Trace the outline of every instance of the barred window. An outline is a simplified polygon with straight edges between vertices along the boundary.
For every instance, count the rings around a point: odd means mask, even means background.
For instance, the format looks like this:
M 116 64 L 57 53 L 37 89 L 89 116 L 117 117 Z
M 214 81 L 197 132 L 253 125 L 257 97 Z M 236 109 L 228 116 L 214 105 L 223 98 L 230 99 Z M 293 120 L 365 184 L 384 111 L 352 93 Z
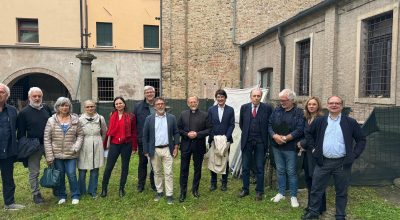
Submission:
M 298 81 L 297 89 L 298 95 L 303 96 L 308 96 L 309 94 L 310 72 L 310 39 L 306 39 L 297 43 L 297 52 L 298 50 L 297 57 L 297 73 Z
M 112 101 L 114 98 L 114 82 L 113 78 L 99 78 L 101 77 L 97 78 L 98 90 L 98 101 Z
M 39 19 L 17 19 L 18 27 L 18 42 L 25 43 L 39 43 L 38 21 L 38 20 Z
M 374 98 L 379 97 L 390 97 L 391 63 L 392 37 L 393 12 L 382 14 L 368 19 L 364 21 L 365 35 L 363 44 L 364 62 L 365 67 L 363 68 L 362 77 L 364 77 L 364 86 L 365 90 L 363 93 L 365 97 L 370 97 Z
M 144 79 L 144 86 L 149 85 L 149 86 L 153 86 L 155 89 L 155 97 L 159 97 L 160 95 L 160 79 L 152 79 L 146 78 L 148 79 Z

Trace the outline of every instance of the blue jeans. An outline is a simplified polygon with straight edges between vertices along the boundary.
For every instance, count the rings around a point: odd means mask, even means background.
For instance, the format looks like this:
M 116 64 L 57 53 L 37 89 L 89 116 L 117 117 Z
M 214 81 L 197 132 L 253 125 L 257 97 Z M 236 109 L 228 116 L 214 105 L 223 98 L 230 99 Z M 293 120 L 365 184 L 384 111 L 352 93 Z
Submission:
M 242 175 L 243 185 L 242 189 L 248 192 L 249 190 L 250 180 L 250 169 L 253 158 L 255 159 L 255 173 L 257 182 L 256 185 L 256 192 L 260 193 L 264 193 L 264 175 L 265 153 L 265 147 L 263 143 L 257 143 L 255 144 L 251 143 L 247 143 L 244 149 L 242 149 Z
M 76 159 L 55 159 L 54 161 L 54 165 L 56 169 L 60 171 L 60 184 L 57 188 L 56 190 L 57 196 L 59 199 L 66 199 L 67 195 L 66 193 L 65 180 L 65 174 L 67 175 L 69 183 L 70 189 L 72 199 L 79 199 L 79 195 L 80 197 L 78 186 L 76 172 L 76 166 L 77 162 Z
M 272 147 L 275 162 L 276 166 L 278 183 L 279 193 L 283 195 L 285 195 L 286 187 L 286 175 L 288 176 L 290 192 L 291 197 L 297 197 L 298 181 L 297 177 L 296 168 L 297 155 L 295 151 L 282 151 L 275 147 Z
M 90 171 L 89 183 L 87 192 L 92 196 L 96 196 L 98 181 L 99 170 L 100 169 L 96 168 L 91 170 Z M 79 177 L 78 181 L 80 193 L 82 195 L 86 193 L 86 176 L 87 170 L 85 170 L 79 169 Z

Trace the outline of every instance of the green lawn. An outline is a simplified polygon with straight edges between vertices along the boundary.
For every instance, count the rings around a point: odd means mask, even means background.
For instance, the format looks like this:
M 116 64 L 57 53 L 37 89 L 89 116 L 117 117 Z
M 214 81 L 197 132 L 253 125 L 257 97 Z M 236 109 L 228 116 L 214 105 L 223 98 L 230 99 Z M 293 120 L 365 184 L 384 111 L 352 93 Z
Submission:
M 70 197 L 65 205 L 57 205 L 57 199 L 53 197 L 50 189 L 41 189 L 46 202 L 40 206 L 33 204 L 28 183 L 28 172 L 20 163 L 16 164 L 15 175 L 16 186 L 16 202 L 26 205 L 25 210 L 15 211 L 1 211 L 0 219 L 158 219 L 162 220 L 171 219 L 300 219 L 306 202 L 306 191 L 300 189 L 299 196 L 300 208 L 296 209 L 290 207 L 289 200 L 275 204 L 268 200 L 275 195 L 276 190 L 266 189 L 265 198 L 262 202 L 254 201 L 255 194 L 252 190 L 250 195 L 240 200 L 237 196 L 241 186 L 241 180 L 230 178 L 227 192 L 216 191 L 212 192 L 208 191 L 210 175 L 204 163 L 203 175 L 200 187 L 201 198 L 196 199 L 189 193 L 187 199 L 183 204 L 177 201 L 179 194 L 179 159 L 175 160 L 174 187 L 175 204 L 171 205 L 166 204 L 165 198 L 158 203 L 153 201 L 154 193 L 149 189 L 148 184 L 144 192 L 140 194 L 136 192 L 138 158 L 136 154 L 131 161 L 130 172 L 126 188 L 127 194 L 124 198 L 119 198 L 118 193 L 120 164 L 117 164 L 111 177 L 108 197 L 93 199 L 87 195 L 82 197 L 79 205 L 71 205 Z M 400 206 L 384 201 L 373 188 L 359 187 L 351 187 L 348 208 L 348 219 L 400 219 Z M 334 196 L 333 189 L 328 189 L 328 210 L 323 219 L 331 219 L 334 212 Z M 188 192 L 190 193 L 191 178 L 193 172 L 191 167 Z M 101 189 L 100 185 L 102 176 L 101 170 L 98 193 Z

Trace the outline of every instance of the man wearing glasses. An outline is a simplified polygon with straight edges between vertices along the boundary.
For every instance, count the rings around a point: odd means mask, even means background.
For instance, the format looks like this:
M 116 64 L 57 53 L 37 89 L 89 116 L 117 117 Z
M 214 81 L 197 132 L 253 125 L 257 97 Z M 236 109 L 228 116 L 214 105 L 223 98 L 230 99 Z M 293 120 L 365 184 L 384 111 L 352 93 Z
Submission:
M 149 155 L 154 172 L 154 178 L 157 191 L 154 200 L 158 202 L 163 197 L 163 180 L 162 171 L 164 167 L 165 188 L 167 204 L 173 204 L 173 160 L 178 154 L 178 150 L 180 137 L 175 116 L 165 112 L 165 99 L 157 97 L 154 103 L 155 114 L 152 114 L 146 118 L 144 125 L 142 141 L 143 141 L 143 150 L 145 157 Z
M 135 114 L 136 118 L 136 122 L 138 141 L 138 153 L 139 157 L 138 172 L 138 180 L 137 191 L 140 193 L 144 191 L 147 174 L 147 169 L 148 159 L 143 153 L 143 143 L 142 141 L 143 129 L 146 117 L 155 112 L 153 107 L 154 105 L 155 92 L 155 88 L 148 85 L 144 87 L 144 100 L 139 102 L 135 104 L 133 113 Z M 150 180 L 151 188 L 156 191 L 154 180 L 154 174 L 151 168 L 150 175 Z
M 336 194 L 336 219 L 345 219 L 346 215 L 345 211 L 347 203 L 347 190 L 350 178 L 352 164 L 356 158 L 360 156 L 364 149 L 366 144 L 365 136 L 356 120 L 341 114 L 343 107 L 343 100 L 338 96 L 331 96 L 327 102 L 327 107 L 329 115 L 315 119 L 310 128 L 306 133 L 307 146 L 313 146 L 312 152 L 313 156 L 316 160 L 316 166 L 314 171 L 308 212 L 303 217 L 303 219 L 318 219 L 319 215 L 319 210 L 322 196 L 326 188 L 331 175 L 333 176 Z M 354 139 L 355 145 L 352 144 Z

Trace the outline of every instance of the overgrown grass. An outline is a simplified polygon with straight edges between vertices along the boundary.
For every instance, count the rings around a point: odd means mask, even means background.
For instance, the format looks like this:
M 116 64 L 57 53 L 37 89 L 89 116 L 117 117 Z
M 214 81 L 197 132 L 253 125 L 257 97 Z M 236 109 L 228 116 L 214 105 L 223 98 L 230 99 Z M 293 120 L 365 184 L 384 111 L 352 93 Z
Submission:
M 158 219 L 162 220 L 171 219 L 300 219 L 306 202 L 306 191 L 300 189 L 299 196 L 300 208 L 296 209 L 290 207 L 289 200 L 275 204 L 268 200 L 276 194 L 276 190 L 266 189 L 265 198 L 261 203 L 254 200 L 255 194 L 253 185 L 250 195 L 242 199 L 237 197 L 242 184 L 240 179 L 229 178 L 227 193 L 219 190 L 212 192 L 208 191 L 210 175 L 204 163 L 203 174 L 200 186 L 200 198 L 196 199 L 189 193 L 187 199 L 184 203 L 178 203 L 179 189 L 179 159 L 175 160 L 174 168 L 174 196 L 175 200 L 173 205 L 167 205 L 164 197 L 160 202 L 153 202 L 154 193 L 149 187 L 148 179 L 145 191 L 141 193 L 136 192 L 138 156 L 134 156 L 131 161 L 130 171 L 126 188 L 127 193 L 124 198 L 119 198 L 118 193 L 120 170 L 120 162 L 115 167 L 110 181 L 108 197 L 92 199 L 88 196 L 82 196 L 79 205 L 71 205 L 70 197 L 65 205 L 57 205 L 57 200 L 50 189 L 41 189 L 46 202 L 40 206 L 33 204 L 28 183 L 28 171 L 20 163 L 16 164 L 14 175 L 17 187 L 15 196 L 17 202 L 26 205 L 25 210 L 15 211 L 1 211 L 0 219 L 131 219 Z M 350 191 L 348 210 L 348 219 L 400 219 L 399 207 L 386 201 L 377 194 L 373 188 L 359 187 L 352 187 Z M 327 219 L 334 218 L 334 194 L 333 189 L 328 189 L 328 213 L 322 218 Z M 188 193 L 190 191 L 191 179 L 193 172 L 191 167 Z M 98 193 L 100 193 L 102 174 L 101 170 Z

